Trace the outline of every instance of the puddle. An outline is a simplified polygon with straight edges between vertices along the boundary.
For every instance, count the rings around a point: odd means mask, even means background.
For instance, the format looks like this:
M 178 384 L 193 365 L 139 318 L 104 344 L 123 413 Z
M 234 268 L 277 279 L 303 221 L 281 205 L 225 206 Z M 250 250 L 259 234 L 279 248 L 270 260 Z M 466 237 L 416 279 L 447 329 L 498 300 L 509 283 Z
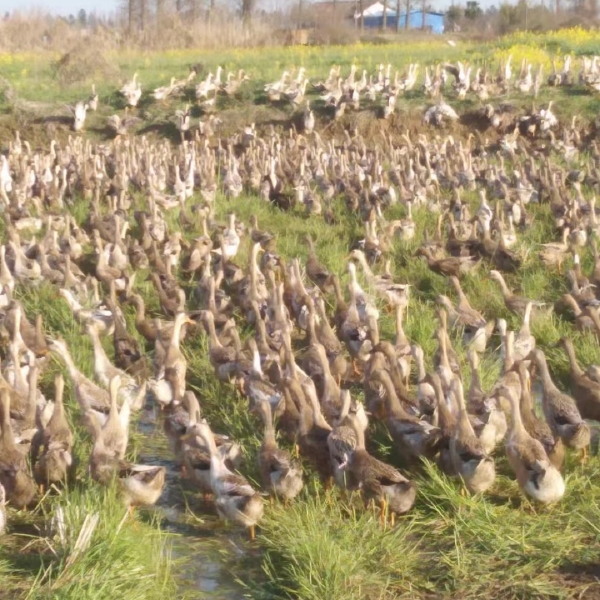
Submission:
M 142 412 L 138 424 L 138 431 L 143 434 L 139 454 L 141 463 L 161 465 L 167 467 L 167 481 L 165 489 L 156 507 L 161 516 L 163 529 L 174 533 L 171 546 L 172 555 L 175 560 L 175 578 L 181 594 L 188 598 L 207 598 L 213 600 L 239 600 L 250 597 L 249 591 L 236 581 L 235 568 L 236 558 L 243 559 L 252 550 L 247 547 L 245 531 L 224 524 L 218 517 L 211 501 L 205 502 L 189 483 L 182 480 L 162 427 L 162 423 L 151 409 Z M 260 569 L 260 561 L 256 560 L 256 567 Z

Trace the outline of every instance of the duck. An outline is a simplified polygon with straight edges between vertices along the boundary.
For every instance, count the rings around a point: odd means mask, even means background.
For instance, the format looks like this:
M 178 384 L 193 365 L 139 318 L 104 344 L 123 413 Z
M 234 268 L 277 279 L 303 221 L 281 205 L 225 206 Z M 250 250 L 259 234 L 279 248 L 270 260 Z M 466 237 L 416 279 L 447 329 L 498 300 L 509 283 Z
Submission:
M 38 484 L 46 486 L 66 481 L 73 473 L 74 463 L 72 453 L 74 437 L 65 413 L 63 401 L 64 389 L 64 379 L 60 373 L 55 378 L 55 393 L 54 406 L 51 418 L 45 427 L 38 433 L 37 438 L 32 445 L 37 448 L 32 448 L 32 455 L 35 459 L 39 451 L 39 447 L 43 447 L 43 452 L 35 464 L 34 476 Z
M 408 307 L 409 299 L 410 284 L 402 284 L 393 282 L 391 274 L 387 274 L 382 276 L 376 276 L 371 270 L 363 250 L 354 249 L 348 257 L 352 259 L 357 259 L 361 266 L 369 283 L 373 286 L 375 292 L 386 301 L 393 308 L 399 306 Z
M 433 255 L 430 248 L 425 247 L 421 247 L 416 251 L 415 256 L 422 256 L 426 258 L 429 269 L 438 274 L 445 276 L 453 276 L 460 277 L 472 271 L 479 263 L 479 259 L 472 256 L 458 257 L 449 257 L 436 259 Z
M 553 434 L 550 427 L 545 419 L 537 416 L 534 408 L 532 396 L 530 390 L 530 377 L 526 361 L 520 361 L 517 367 L 519 375 L 521 379 L 521 391 L 520 408 L 523 425 L 532 438 L 537 439 L 543 446 L 553 466 L 561 470 L 564 462 L 565 454 L 565 450 L 561 438 Z
M 199 434 L 199 427 L 202 422 L 200 407 L 196 395 L 189 391 L 185 391 L 184 397 L 188 406 L 187 421 L 181 439 L 181 447 L 182 473 L 198 488 L 205 498 L 214 493 L 211 482 L 211 459 L 209 449 L 205 441 Z M 219 452 L 225 464 L 230 470 L 234 470 L 239 466 L 241 459 L 241 446 L 223 435 L 212 432 Z
M 236 217 L 234 213 L 229 214 L 229 223 L 227 228 L 223 231 L 221 251 L 223 253 L 223 257 L 228 260 L 233 258 L 237 255 L 241 241 L 236 229 Z M 217 253 L 217 250 L 212 251 Z
M 229 470 L 217 448 L 212 431 L 206 422 L 200 422 L 197 426 L 198 433 L 205 442 L 209 450 L 210 460 L 211 485 L 215 496 L 215 503 L 219 516 L 223 519 L 230 520 L 249 529 L 251 541 L 255 539 L 255 527 L 264 515 L 264 503 L 262 497 L 250 484 L 244 477 Z
M 544 307 L 544 303 L 532 300 L 525 297 L 515 295 L 508 287 L 502 274 L 496 270 L 491 270 L 489 274 L 490 278 L 498 282 L 500 286 L 505 305 L 508 310 L 516 314 L 524 315 L 528 304 L 532 304 L 533 307 L 540 308 Z
M 389 513 L 393 528 L 396 515 L 406 514 L 413 506 L 416 498 L 416 486 L 396 469 L 372 456 L 366 449 L 364 432 L 357 416 L 352 414 L 346 419 L 356 438 L 356 444 L 354 448 L 347 456 L 346 462 L 342 464 L 341 468 L 347 470 L 358 482 L 359 487 L 366 502 L 373 501 L 380 506 L 381 512 L 380 520 L 384 527 Z
M 129 432 L 130 405 L 125 401 L 119 410 L 118 401 L 119 389 L 121 385 L 120 376 L 115 376 L 110 381 L 109 389 L 110 403 L 110 407 L 107 420 L 102 427 L 102 438 L 106 449 L 119 459 L 123 459 L 127 448 Z
M 450 441 L 450 454 L 455 471 L 464 482 L 466 488 L 472 493 L 484 493 L 494 484 L 496 473 L 494 460 L 486 452 L 480 440 L 475 434 L 467 413 L 462 382 L 456 377 L 452 383 L 452 393 L 458 404 L 459 413 L 455 430 Z
M 169 370 L 177 380 L 178 390 L 185 390 L 186 385 L 185 380 L 187 369 L 187 361 L 180 348 L 182 337 L 182 329 L 185 324 L 192 325 L 194 323 L 185 312 L 179 312 L 175 318 L 173 325 L 170 339 L 167 346 L 164 348 L 165 352 L 159 365 L 157 365 L 157 380 L 164 379 L 165 371 Z M 172 393 L 169 402 L 173 399 Z
M 308 246 L 308 257 L 306 263 L 306 274 L 312 283 L 318 286 L 323 293 L 333 293 L 333 286 L 331 274 L 324 265 L 320 263 L 316 255 L 314 243 L 311 236 L 307 235 L 304 239 Z
M 477 352 L 484 352 L 489 338 L 494 328 L 494 321 L 488 323 L 480 312 L 472 308 L 468 299 L 464 293 L 457 277 L 451 275 L 450 280 L 458 295 L 458 302 L 456 308 L 453 307 L 449 298 L 443 295 L 438 296 L 438 300 L 448 311 L 449 322 L 453 327 L 462 328 L 463 332 L 463 342 L 465 346 L 472 346 Z
M 90 456 L 90 473 L 93 479 L 104 485 L 108 485 L 116 478 L 121 497 L 128 509 L 138 506 L 150 506 L 155 504 L 162 494 L 166 481 L 166 468 L 162 466 L 143 465 L 121 460 L 105 445 L 102 428 L 95 415 L 90 415 L 89 425 L 93 435 L 94 442 Z
M 264 488 L 270 493 L 286 502 L 295 498 L 301 491 L 303 487 L 302 471 L 298 463 L 292 459 L 288 452 L 279 448 L 276 441 L 271 406 L 267 399 L 262 399 L 257 403 L 256 410 L 263 422 L 263 439 L 258 456 L 258 463 Z
M 510 401 L 511 409 L 511 423 L 506 445 L 506 452 L 510 466 L 515 474 L 520 488 L 526 495 L 539 502 L 547 504 L 559 501 L 565 493 L 565 484 L 559 470 L 553 466 L 542 444 L 528 433 L 523 424 L 521 417 L 519 400 L 510 388 L 502 387 L 499 392 Z
M 557 266 L 560 273 L 561 269 L 562 263 L 564 261 L 570 248 L 569 240 L 569 236 L 571 232 L 569 227 L 564 227 L 562 235 L 562 242 L 555 242 L 542 244 L 539 254 L 539 258 L 543 265 L 548 266 Z
M 438 427 L 434 426 L 428 422 L 410 414 L 404 409 L 398 397 L 389 374 L 383 368 L 371 372 L 371 381 L 378 383 L 383 387 L 386 395 L 386 407 L 387 411 L 386 420 L 392 438 L 402 451 L 402 455 L 409 461 L 413 462 L 419 460 L 422 456 L 431 458 L 436 454 L 441 438 L 441 433 Z
M 89 413 L 94 413 L 100 424 L 104 425 L 107 419 L 110 405 L 110 398 L 108 392 L 83 375 L 75 364 L 65 341 L 61 339 L 50 340 L 49 346 L 50 352 L 59 358 L 67 368 L 68 373 L 71 381 L 75 397 L 84 415 L 89 418 Z
M 102 335 L 111 335 L 114 331 L 114 324 L 113 315 L 107 307 L 101 305 L 86 310 L 75 297 L 71 291 L 63 288 L 59 290 L 60 295 L 65 299 L 75 318 L 80 324 L 85 325 L 89 323 L 94 323 L 97 327 L 98 332 Z
M 532 353 L 532 358 L 537 367 L 543 390 L 542 403 L 544 413 L 554 435 L 559 436 L 566 446 L 580 451 L 582 460 L 587 459 L 587 449 L 590 443 L 591 434 L 589 425 L 583 420 L 575 402 L 572 397 L 560 391 L 551 379 L 545 355 L 540 349 L 536 348 Z
M 345 389 L 341 391 L 342 408 L 332 430 L 328 436 L 327 441 L 333 472 L 333 479 L 338 488 L 348 490 L 354 490 L 358 489 L 358 482 L 348 470 L 344 468 L 346 464 L 348 455 L 356 446 L 357 440 L 353 428 L 348 422 L 348 417 L 352 411 L 358 413 L 364 431 L 368 425 L 368 420 L 362 404 L 358 403 L 352 409 L 352 398 L 349 390 Z
M 562 337 L 558 343 L 565 351 L 569 360 L 571 389 L 573 394 L 574 399 L 580 414 L 583 419 L 600 420 L 600 384 L 589 376 L 581 367 L 578 362 L 575 353 L 575 349 L 572 340 L 566 337 Z
M 468 398 L 468 410 L 474 417 L 474 429 L 486 453 L 491 454 L 499 442 L 504 439 L 507 429 L 507 422 L 506 417 L 496 397 L 490 397 L 483 392 L 478 370 L 479 360 L 478 354 L 473 351 L 468 351 L 468 358 L 471 370 L 471 380 Z
M 119 376 L 121 384 L 119 390 L 119 397 L 122 403 L 127 402 L 133 410 L 138 410 L 144 405 L 146 394 L 146 382 L 144 381 L 140 384 L 131 376 L 121 369 L 114 366 L 107 356 L 102 345 L 96 325 L 93 323 L 89 323 L 86 329 L 89 336 L 92 341 L 94 352 L 94 375 L 99 384 L 108 389 L 111 379 Z
M 114 289 L 111 289 L 111 296 L 106 303 L 113 316 L 114 327 L 113 338 L 113 342 L 115 366 L 120 369 L 124 370 L 127 374 L 138 377 L 142 377 L 146 374 L 147 366 L 145 358 L 142 354 L 138 341 L 127 331 L 127 325 L 122 311 L 113 298 L 114 293 Z
M 1 411 L 0 420 L 0 484 L 4 489 L 6 503 L 21 510 L 31 504 L 35 497 L 36 491 L 34 480 L 29 473 L 26 457 L 21 452 L 16 445 L 10 418 L 10 395 L 7 386 L 3 384 L 0 388 L 0 407 Z

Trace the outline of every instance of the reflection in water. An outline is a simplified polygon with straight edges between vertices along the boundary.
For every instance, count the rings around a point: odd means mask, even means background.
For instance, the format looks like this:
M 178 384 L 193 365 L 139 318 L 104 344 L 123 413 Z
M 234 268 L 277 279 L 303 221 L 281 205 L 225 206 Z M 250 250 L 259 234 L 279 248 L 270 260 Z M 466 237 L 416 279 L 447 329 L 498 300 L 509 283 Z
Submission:
M 222 600 L 237 600 L 248 597 L 248 591 L 235 581 L 231 568 L 232 560 L 245 555 L 244 532 L 224 527 L 218 518 L 211 502 L 203 502 L 193 488 L 181 479 L 160 422 L 157 422 L 153 410 L 145 410 L 140 417 L 137 429 L 143 434 L 140 451 L 141 463 L 163 465 L 167 468 L 167 482 L 165 490 L 157 505 L 162 519 L 162 527 L 167 531 L 174 533 L 171 546 L 172 556 L 176 563 L 176 577 L 181 594 L 188 598 L 198 597 Z

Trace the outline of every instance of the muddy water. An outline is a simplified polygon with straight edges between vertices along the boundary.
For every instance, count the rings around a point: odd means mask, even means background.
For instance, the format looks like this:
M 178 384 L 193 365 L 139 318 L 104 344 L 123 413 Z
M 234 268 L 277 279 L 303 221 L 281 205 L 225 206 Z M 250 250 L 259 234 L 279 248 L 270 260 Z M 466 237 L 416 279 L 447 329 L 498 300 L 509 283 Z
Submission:
M 205 502 L 189 483 L 182 479 L 160 422 L 156 417 L 153 410 L 149 409 L 141 414 L 138 424 L 141 435 L 140 463 L 162 465 L 167 468 L 167 485 L 155 509 L 160 513 L 163 529 L 174 533 L 171 548 L 175 564 L 175 576 L 181 595 L 187 598 L 200 598 L 213 600 L 237 600 L 250 597 L 249 591 L 236 581 L 236 564 L 256 551 L 248 546 L 246 532 L 224 524 L 218 519 L 212 501 Z M 257 555 L 255 563 L 259 569 L 260 561 Z

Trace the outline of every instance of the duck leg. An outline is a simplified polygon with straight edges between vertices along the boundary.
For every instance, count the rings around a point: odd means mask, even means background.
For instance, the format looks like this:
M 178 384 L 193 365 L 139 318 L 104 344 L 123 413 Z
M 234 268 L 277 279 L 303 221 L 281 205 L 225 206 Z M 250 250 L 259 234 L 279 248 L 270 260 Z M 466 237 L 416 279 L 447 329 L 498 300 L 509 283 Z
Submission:
M 580 464 L 586 464 L 589 458 L 588 451 L 588 446 L 586 446 L 580 449 Z
M 385 529 L 387 518 L 387 503 L 385 498 L 381 498 L 380 503 L 380 523 L 383 529 L 384 527 Z
M 396 517 L 396 513 L 392 511 L 390 514 L 390 522 L 392 529 L 395 525 Z
M 249 528 L 250 541 L 254 541 L 256 536 L 255 533 L 255 525 L 251 525 Z

